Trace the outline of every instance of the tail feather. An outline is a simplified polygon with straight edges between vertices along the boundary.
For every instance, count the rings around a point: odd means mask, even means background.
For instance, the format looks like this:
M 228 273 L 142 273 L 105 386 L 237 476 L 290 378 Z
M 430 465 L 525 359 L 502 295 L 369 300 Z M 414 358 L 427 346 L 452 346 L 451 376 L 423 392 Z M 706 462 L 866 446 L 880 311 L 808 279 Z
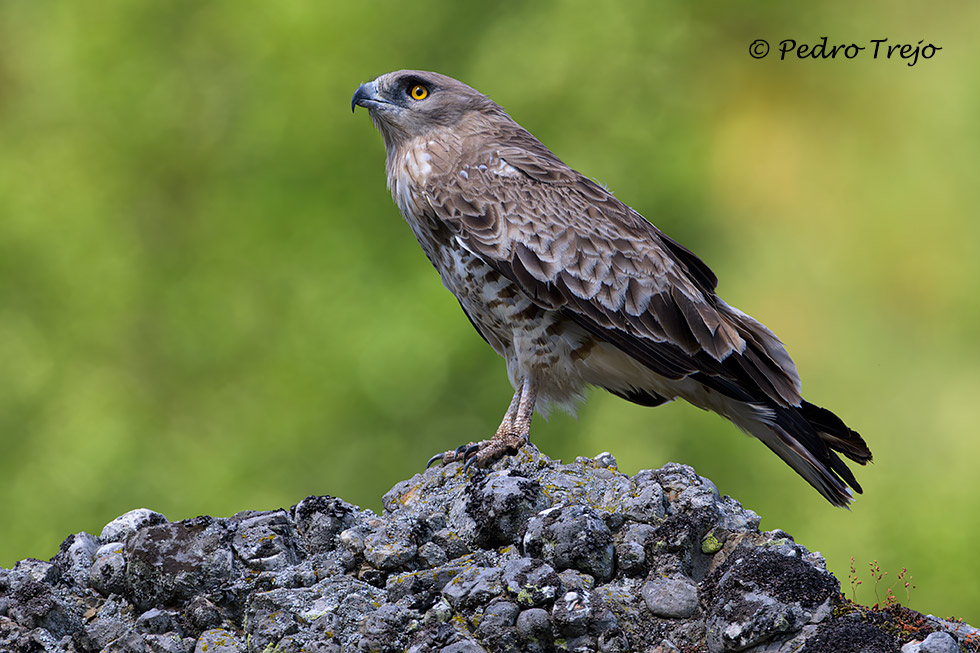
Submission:
M 583 360 L 584 380 L 632 402 L 647 406 L 656 406 L 679 397 L 696 406 L 723 415 L 744 431 L 760 440 L 834 505 L 845 506 L 854 499 L 850 488 L 860 494 L 862 490 L 854 475 L 838 454 L 860 464 L 870 463 L 872 455 L 863 439 L 832 412 L 807 402 L 797 395 L 794 401 L 788 401 L 796 378 L 791 362 L 784 364 L 784 393 L 773 392 L 777 384 L 762 383 L 749 367 L 764 365 L 765 359 L 758 350 L 726 359 L 722 374 L 716 375 L 702 371 L 674 378 L 666 377 L 614 345 L 600 341 Z
M 762 441 L 829 501 L 833 505 L 846 507 L 854 498 L 848 486 L 858 493 L 862 493 L 862 489 L 852 472 L 837 454 L 838 452 L 860 464 L 865 464 L 872 459 L 871 452 L 858 433 L 850 429 L 832 412 L 804 401 L 799 407 L 775 408 L 775 419 L 771 421 L 756 420 L 749 424 L 738 424 L 745 430 Z
M 824 408 L 802 401 L 800 408 L 801 414 L 829 445 L 833 449 L 838 451 L 850 459 L 862 465 L 872 461 L 872 454 L 867 445 L 858 433 L 849 428 L 836 414 Z

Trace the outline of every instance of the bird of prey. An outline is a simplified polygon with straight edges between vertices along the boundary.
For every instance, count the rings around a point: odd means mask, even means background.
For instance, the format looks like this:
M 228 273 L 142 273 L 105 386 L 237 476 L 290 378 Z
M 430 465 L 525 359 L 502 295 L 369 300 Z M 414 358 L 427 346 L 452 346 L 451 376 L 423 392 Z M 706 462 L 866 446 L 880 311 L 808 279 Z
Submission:
M 427 256 L 480 335 L 504 359 L 515 394 L 499 428 L 490 439 L 460 447 L 431 459 L 485 466 L 527 443 L 532 413 L 555 405 L 572 411 L 588 386 L 597 386 L 636 404 L 654 406 L 679 398 L 723 416 L 765 444 L 835 506 L 846 506 L 861 487 L 838 453 L 862 465 L 873 457 L 864 440 L 832 412 L 803 400 L 797 368 L 776 336 L 758 321 L 725 303 L 716 293 L 717 277 L 703 261 L 589 178 L 570 168 L 488 97 L 455 79 L 432 72 L 405 70 L 385 74 L 356 88 L 350 108 L 366 107 L 385 143 L 387 180 L 393 199 Z

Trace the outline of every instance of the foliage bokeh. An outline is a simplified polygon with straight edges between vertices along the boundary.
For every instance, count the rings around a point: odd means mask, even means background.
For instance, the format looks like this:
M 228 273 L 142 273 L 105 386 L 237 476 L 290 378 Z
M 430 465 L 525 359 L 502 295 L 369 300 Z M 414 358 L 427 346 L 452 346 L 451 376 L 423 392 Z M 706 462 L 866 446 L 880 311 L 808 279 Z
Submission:
M 359 82 L 397 68 L 433 69 L 460 78 L 497 100 L 569 164 L 594 177 L 706 260 L 720 276 L 722 297 L 764 321 L 783 338 L 802 372 L 807 397 L 838 412 L 867 438 L 877 463 L 857 473 L 866 490 L 850 512 L 833 509 L 768 451 L 718 418 L 677 403 L 651 411 L 596 392 L 578 415 L 537 419 L 532 435 L 544 453 L 566 459 L 610 450 L 628 473 L 671 460 L 687 463 L 764 517 L 763 528 L 782 528 L 824 555 L 845 585 L 851 557 L 914 574 L 913 608 L 980 623 L 978 538 L 980 353 L 978 129 L 980 89 L 977 4 L 962 2 L 944 12 L 914 3 L 593 3 L 580 1 L 525 3 L 124 2 L 64 3 L 0 2 L 0 564 L 53 555 L 67 533 L 90 531 L 135 506 L 150 507 L 174 519 L 290 505 L 307 494 L 333 494 L 376 510 L 390 485 L 418 471 L 430 454 L 491 432 L 511 397 L 502 364 L 474 333 L 412 239 L 384 188 L 382 145 L 363 110 L 351 117 L 349 98 Z M 815 43 L 826 34 L 832 42 L 933 42 L 944 50 L 916 64 L 881 58 L 779 60 L 774 47 L 784 37 Z M 775 50 L 763 61 L 749 57 L 748 45 L 766 37 Z

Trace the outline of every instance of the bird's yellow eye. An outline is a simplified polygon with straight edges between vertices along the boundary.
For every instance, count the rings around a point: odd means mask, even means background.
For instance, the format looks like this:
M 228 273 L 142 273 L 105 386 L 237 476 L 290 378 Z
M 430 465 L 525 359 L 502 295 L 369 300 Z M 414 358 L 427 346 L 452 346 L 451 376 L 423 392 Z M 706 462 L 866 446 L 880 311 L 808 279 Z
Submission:
M 425 86 L 417 84 L 410 89 L 410 95 L 413 99 L 418 100 L 423 100 L 428 96 L 429 92 Z

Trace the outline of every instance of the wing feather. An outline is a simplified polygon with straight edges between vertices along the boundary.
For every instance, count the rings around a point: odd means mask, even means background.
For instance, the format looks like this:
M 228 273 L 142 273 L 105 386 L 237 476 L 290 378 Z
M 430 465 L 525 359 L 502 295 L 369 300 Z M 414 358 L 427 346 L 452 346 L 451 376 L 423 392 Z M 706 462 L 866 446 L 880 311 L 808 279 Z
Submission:
M 765 327 L 725 304 L 713 293 L 718 280 L 706 264 L 595 183 L 570 169 L 525 131 L 500 136 L 495 145 L 469 150 L 457 165 L 466 169 L 465 176 L 454 170 L 429 183 L 424 192 L 436 217 L 455 230 L 457 239 L 542 306 L 561 311 L 589 331 L 611 343 L 660 374 L 675 379 L 695 374 L 709 380 L 707 384 L 724 393 L 785 406 L 800 405 L 799 382 L 796 370 L 781 344 Z

